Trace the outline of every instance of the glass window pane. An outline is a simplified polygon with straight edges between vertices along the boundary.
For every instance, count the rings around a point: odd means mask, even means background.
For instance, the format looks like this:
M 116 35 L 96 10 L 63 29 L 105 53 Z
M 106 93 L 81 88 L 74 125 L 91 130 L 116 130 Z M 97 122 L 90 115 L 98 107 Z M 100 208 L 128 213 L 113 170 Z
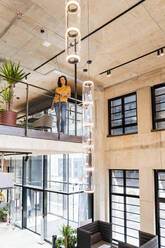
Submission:
M 29 158 L 25 164 L 25 172 L 24 179 L 25 185 L 28 185 L 42 187 L 43 183 L 43 157 L 41 156 L 33 156 Z
M 115 202 L 124 203 L 124 198 L 125 197 L 121 196 L 112 195 L 112 202 Z
M 124 235 L 123 234 L 115 233 L 117 232 L 112 232 L 112 239 L 124 242 Z
M 123 134 L 123 129 L 121 128 L 115 128 L 117 129 L 112 129 L 111 131 L 111 135 L 119 135 Z
M 165 94 L 165 86 L 162 86 L 162 87 L 155 89 L 155 95 Z
M 127 103 L 136 101 L 136 95 L 134 94 L 129 96 L 128 96 L 124 98 L 124 103 Z
M 136 107 L 136 102 L 132 102 L 134 103 L 129 103 L 124 105 L 124 107 L 125 111 L 133 109 L 137 108 Z
M 117 113 L 111 114 L 111 119 L 112 121 L 118 119 L 122 119 L 122 113 L 120 112 L 121 113 Z
M 123 125 L 122 124 L 122 120 L 116 120 L 111 122 L 112 127 L 119 126 Z
M 125 125 L 137 123 L 137 117 L 135 115 L 134 117 L 130 117 L 125 119 Z M 128 130 L 128 129 L 127 128 L 127 130 Z
M 140 205 L 139 200 L 139 198 L 127 197 L 126 198 L 126 203 L 132 205 Z
M 112 192 L 115 193 L 123 193 L 123 187 L 117 186 L 112 186 Z
M 139 189 L 137 188 L 133 188 L 129 187 L 129 189 L 127 186 L 126 190 L 126 194 L 131 195 L 139 195 Z
M 121 210 L 119 211 L 124 211 L 124 204 L 113 202 L 112 203 L 112 209 Z
M 136 238 L 130 237 L 128 235 L 127 239 L 127 243 L 129 243 L 130 244 L 138 247 L 139 245 L 139 239 L 134 239 Z
M 123 186 L 123 179 L 121 178 L 119 178 L 115 177 L 117 178 L 112 178 L 112 185 L 121 186 Z
M 111 103 L 111 107 L 118 106 L 116 105 L 121 105 L 121 99 L 116 99 L 118 100 L 112 100 Z
M 125 114 L 125 118 L 132 117 L 132 116 L 136 116 L 136 110 L 129 110 L 131 111 L 126 111 Z
M 161 111 L 165 110 L 165 103 L 159 103 L 161 104 L 156 104 L 156 111 Z
M 129 126 L 131 127 L 126 127 L 125 130 L 126 135 L 127 134 L 132 133 L 136 133 L 138 130 L 137 126 Z

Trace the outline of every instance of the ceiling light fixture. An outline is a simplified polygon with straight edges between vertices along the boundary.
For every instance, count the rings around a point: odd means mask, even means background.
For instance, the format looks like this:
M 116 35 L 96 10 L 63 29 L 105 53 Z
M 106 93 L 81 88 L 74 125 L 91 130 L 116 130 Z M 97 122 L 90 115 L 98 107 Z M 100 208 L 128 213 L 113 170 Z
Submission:
M 51 46 L 51 43 L 47 41 L 44 41 L 43 44 L 43 46 L 47 47 Z
M 74 14 L 80 9 L 80 5 L 77 1 L 73 0 L 71 1 L 69 1 L 66 5 L 66 7 L 67 11 L 73 14 L 74 12 Z
M 111 70 L 108 70 L 107 73 L 107 77 L 110 77 L 111 75 Z
M 162 47 L 160 50 L 160 56 L 164 56 L 164 49 Z
M 160 57 L 160 50 L 157 50 L 157 56 Z
M 71 64 L 76 64 L 80 62 L 80 45 L 81 41 L 80 24 L 80 7 L 79 0 L 66 0 L 66 8 L 65 12 L 66 18 L 66 33 L 65 37 L 66 53 L 66 61 Z

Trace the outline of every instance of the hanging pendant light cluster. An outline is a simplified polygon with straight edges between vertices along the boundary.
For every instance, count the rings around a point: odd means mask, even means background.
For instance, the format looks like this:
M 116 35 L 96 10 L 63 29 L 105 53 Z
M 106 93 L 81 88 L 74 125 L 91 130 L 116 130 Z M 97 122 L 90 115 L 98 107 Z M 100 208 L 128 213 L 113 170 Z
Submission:
M 94 147 L 93 142 L 93 137 L 94 117 L 94 110 L 93 112 L 94 104 L 94 83 L 91 81 L 85 81 L 83 84 L 83 144 L 85 148 L 85 158 L 86 176 L 85 184 L 86 184 L 85 192 L 90 194 L 95 192 L 94 191 L 93 174 L 94 168 L 92 164 L 92 152 Z
M 79 0 L 66 0 L 66 43 L 66 58 L 67 62 L 71 64 L 75 64 L 80 62 L 80 44 L 81 40 L 80 27 L 80 17 L 81 13 L 80 4 Z

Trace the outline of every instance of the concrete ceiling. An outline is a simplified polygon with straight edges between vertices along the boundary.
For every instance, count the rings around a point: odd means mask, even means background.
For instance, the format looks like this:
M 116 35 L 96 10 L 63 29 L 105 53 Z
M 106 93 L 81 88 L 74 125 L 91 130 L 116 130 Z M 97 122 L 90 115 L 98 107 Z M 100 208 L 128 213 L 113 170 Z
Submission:
M 132 63 L 117 69 L 113 71 L 111 77 L 107 79 L 106 74 L 99 75 L 99 73 L 120 64 L 149 52 L 165 45 L 165 0 L 146 0 L 141 4 L 94 34 L 89 39 L 82 40 L 81 49 L 81 61 L 78 67 L 78 78 L 82 81 L 91 78 L 97 86 L 103 88 L 108 87 L 128 79 L 159 68 L 164 66 L 165 60 L 165 56 L 159 58 L 154 54 Z M 58 53 L 65 49 L 65 0 L 0 0 L 0 21 L 1 25 L 0 34 L 0 58 L 5 58 L 20 62 L 27 72 L 32 71 L 41 64 Z M 81 8 L 82 12 L 81 25 L 81 33 L 83 37 L 104 24 L 132 6 L 138 2 L 137 0 L 103 0 L 81 0 Z M 58 74 L 51 71 L 55 69 L 73 77 L 74 77 L 74 67 L 66 63 L 65 58 L 65 52 L 28 77 L 28 82 L 48 89 L 53 90 L 56 86 Z M 20 97 L 19 103 L 23 103 L 25 99 L 25 88 L 19 84 L 16 88 L 16 95 Z M 83 72 L 83 68 L 87 68 L 86 62 L 89 58 L 94 62 L 90 66 L 90 75 Z M 34 98 L 44 93 L 38 90 L 31 89 L 30 99 Z M 45 40 L 51 43 L 51 47 L 44 47 L 43 43 Z M 19 19 L 15 19 L 19 10 L 24 15 Z M 68 79 L 73 91 L 74 91 L 74 80 Z M 45 28 L 45 34 L 40 33 L 41 28 Z M 89 1 L 89 26 L 88 23 L 88 1 Z M 79 83 L 78 89 L 81 94 L 81 83 Z M 89 45 L 89 55 L 88 52 L 88 43 Z

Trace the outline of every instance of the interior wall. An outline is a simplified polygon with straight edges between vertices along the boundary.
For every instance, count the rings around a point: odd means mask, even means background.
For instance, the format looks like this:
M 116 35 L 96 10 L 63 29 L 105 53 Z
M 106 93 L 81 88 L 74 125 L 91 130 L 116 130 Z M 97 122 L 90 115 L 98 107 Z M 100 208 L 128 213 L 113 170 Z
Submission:
M 108 169 L 139 169 L 140 192 L 141 214 L 141 230 L 146 232 L 155 233 L 155 205 L 154 198 L 155 200 L 154 189 L 154 169 L 165 169 L 165 155 L 164 151 L 165 145 L 165 131 L 152 131 L 152 116 L 151 93 L 151 86 L 165 82 L 165 69 L 161 69 L 149 73 L 118 85 L 105 89 L 100 98 L 104 98 L 104 104 L 99 104 L 98 101 L 96 107 L 99 114 L 96 118 L 96 128 L 97 135 L 96 139 L 100 143 L 96 145 L 95 154 L 97 158 L 96 166 L 98 170 L 96 171 L 97 179 L 101 178 L 104 179 L 96 183 L 96 185 L 100 182 L 100 192 L 97 196 L 98 190 L 96 190 L 95 198 L 97 198 L 95 207 L 97 214 L 98 212 L 97 208 L 99 204 L 99 198 L 101 199 L 99 208 L 100 210 L 100 217 L 98 214 L 96 218 L 104 218 L 105 220 L 109 220 L 109 190 Z M 108 137 L 108 99 L 124 95 L 136 91 L 137 95 L 138 130 L 138 134 L 132 134 L 120 136 Z M 106 205 L 102 204 L 104 198 Z M 104 188 L 105 195 L 102 193 Z

